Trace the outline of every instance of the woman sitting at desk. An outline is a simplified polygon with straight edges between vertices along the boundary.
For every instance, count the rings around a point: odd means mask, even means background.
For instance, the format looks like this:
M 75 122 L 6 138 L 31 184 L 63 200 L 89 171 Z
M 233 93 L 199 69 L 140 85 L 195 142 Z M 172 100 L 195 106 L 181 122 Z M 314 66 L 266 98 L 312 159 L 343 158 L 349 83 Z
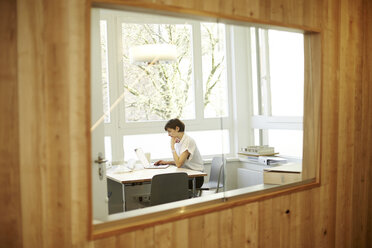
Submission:
M 204 171 L 203 161 L 199 151 L 193 138 L 189 136 L 184 132 L 185 128 L 185 124 L 178 119 L 170 119 L 166 124 L 164 128 L 168 133 L 171 138 L 171 148 L 174 161 L 166 161 L 160 160 L 155 163 L 155 165 L 166 164 L 171 164 L 175 165 L 179 168 L 181 167 L 193 170 Z M 203 184 L 204 180 L 204 177 L 196 177 L 196 188 L 200 188 Z M 189 185 L 190 189 L 192 187 L 190 181 Z

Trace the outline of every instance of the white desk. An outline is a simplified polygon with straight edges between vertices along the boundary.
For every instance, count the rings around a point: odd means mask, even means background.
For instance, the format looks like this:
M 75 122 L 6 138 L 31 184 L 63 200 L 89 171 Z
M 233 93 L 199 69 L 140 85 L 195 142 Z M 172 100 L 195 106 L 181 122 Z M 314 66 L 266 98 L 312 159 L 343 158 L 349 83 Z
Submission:
M 149 191 L 150 186 L 151 182 L 153 176 L 160 174 L 172 173 L 179 172 L 185 172 L 192 181 L 193 185 L 193 194 L 195 195 L 195 177 L 207 176 L 207 173 L 183 168 L 178 168 L 175 166 L 169 166 L 168 168 L 162 169 L 146 169 L 136 170 L 129 172 L 122 172 L 118 173 L 107 171 L 106 175 L 109 180 L 107 182 L 111 184 L 117 184 L 112 186 L 118 188 L 118 184 L 120 184 L 121 190 L 119 190 L 123 193 L 119 193 L 119 198 L 122 194 L 122 200 L 123 210 L 130 210 L 136 208 L 127 200 L 133 200 L 132 194 L 141 195 L 140 191 Z M 114 213 L 121 210 L 112 210 L 112 213 Z M 115 201 L 117 205 L 120 200 L 116 199 Z M 133 189 L 134 184 L 136 188 L 134 191 Z M 116 193 L 114 197 L 117 197 L 118 193 Z M 115 181 L 110 183 L 110 180 Z
M 183 172 L 187 173 L 189 178 L 193 178 L 192 179 L 196 177 L 207 176 L 207 173 L 188 169 L 182 168 L 178 168 L 175 166 L 169 166 L 168 168 L 162 169 L 149 169 L 135 170 L 131 172 L 116 173 L 112 173 L 108 172 L 106 174 L 108 178 L 117 182 L 125 184 L 125 183 L 146 182 L 150 182 L 153 176 L 160 174 L 172 173 L 179 172 Z

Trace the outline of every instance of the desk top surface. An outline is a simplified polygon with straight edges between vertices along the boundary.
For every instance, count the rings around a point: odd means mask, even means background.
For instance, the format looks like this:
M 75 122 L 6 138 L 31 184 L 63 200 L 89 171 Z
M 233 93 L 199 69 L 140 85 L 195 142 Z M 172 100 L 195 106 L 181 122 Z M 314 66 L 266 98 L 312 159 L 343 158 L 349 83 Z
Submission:
M 188 169 L 182 168 L 178 168 L 174 166 L 169 166 L 168 168 L 162 169 L 146 169 L 136 170 L 129 172 L 117 173 L 113 172 L 113 173 L 108 171 L 106 174 L 108 178 L 117 182 L 123 183 L 127 183 L 142 182 L 151 181 L 151 180 L 154 175 L 170 173 L 179 172 L 185 172 L 187 173 L 189 178 L 204 176 L 207 176 L 207 173 Z

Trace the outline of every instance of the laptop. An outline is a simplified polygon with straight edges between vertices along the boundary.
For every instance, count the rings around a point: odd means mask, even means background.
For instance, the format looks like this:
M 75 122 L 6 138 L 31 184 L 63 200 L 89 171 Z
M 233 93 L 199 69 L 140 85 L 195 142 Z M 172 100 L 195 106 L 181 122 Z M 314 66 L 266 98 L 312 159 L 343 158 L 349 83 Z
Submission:
M 135 152 L 138 158 L 143 165 L 145 169 L 164 169 L 170 166 L 168 165 L 170 164 L 162 165 L 154 165 L 154 163 L 150 163 L 147 159 L 142 149 L 143 148 L 137 148 L 136 147 Z

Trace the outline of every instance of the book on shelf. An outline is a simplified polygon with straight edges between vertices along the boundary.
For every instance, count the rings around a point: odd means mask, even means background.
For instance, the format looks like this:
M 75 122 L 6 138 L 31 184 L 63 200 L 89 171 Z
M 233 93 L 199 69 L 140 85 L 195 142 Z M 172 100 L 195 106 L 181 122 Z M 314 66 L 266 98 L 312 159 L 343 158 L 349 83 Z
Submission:
M 260 156 L 259 158 L 258 156 L 258 161 L 263 164 L 268 165 L 274 165 L 283 164 L 287 163 L 287 159 L 278 157 L 270 156 Z
M 279 157 L 273 156 L 255 156 L 245 155 L 244 158 L 245 160 L 246 158 L 247 162 L 251 162 L 260 164 L 265 165 L 274 165 L 283 164 L 287 163 L 287 159 Z
M 246 152 L 241 151 L 237 153 L 240 155 L 243 155 L 251 157 L 267 156 L 273 156 L 278 154 L 280 153 L 262 153 Z

